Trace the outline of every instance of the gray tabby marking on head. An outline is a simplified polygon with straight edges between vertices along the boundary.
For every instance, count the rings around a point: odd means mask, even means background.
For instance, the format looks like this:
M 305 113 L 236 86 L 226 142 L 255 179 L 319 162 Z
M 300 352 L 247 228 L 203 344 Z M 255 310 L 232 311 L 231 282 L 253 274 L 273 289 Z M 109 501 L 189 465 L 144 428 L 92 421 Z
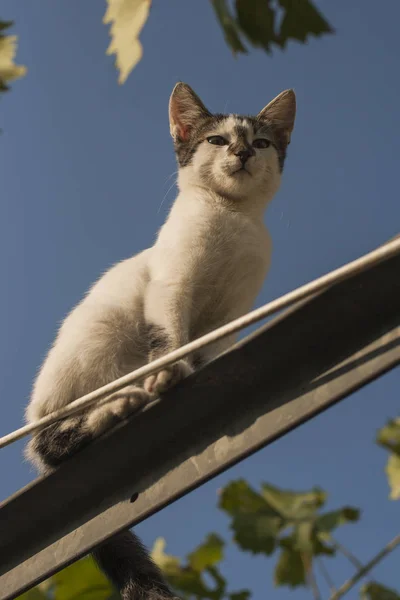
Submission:
M 296 110 L 296 100 L 293 90 L 287 90 L 281 93 L 273 100 L 256 116 L 248 116 L 233 114 L 212 114 L 205 106 L 198 96 L 187 84 L 179 82 L 175 87 L 170 100 L 169 110 L 171 134 L 173 138 L 175 150 L 180 168 L 190 164 L 199 145 L 225 123 L 227 131 L 235 131 L 237 141 L 229 146 L 228 151 L 234 154 L 243 147 L 249 147 L 248 134 L 265 134 L 270 140 L 277 152 L 280 169 L 282 171 L 291 134 L 293 130 Z

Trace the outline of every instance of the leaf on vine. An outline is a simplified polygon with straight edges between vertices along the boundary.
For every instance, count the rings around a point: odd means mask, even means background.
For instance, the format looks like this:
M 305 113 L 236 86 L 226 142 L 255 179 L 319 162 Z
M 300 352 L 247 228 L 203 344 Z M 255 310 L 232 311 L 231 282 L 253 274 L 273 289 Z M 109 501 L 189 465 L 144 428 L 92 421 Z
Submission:
M 51 578 L 52 586 L 52 597 L 56 600 L 72 600 L 76 598 L 80 600 L 110 600 L 118 597 L 117 593 L 109 581 L 98 568 L 94 561 L 90 556 L 74 563 L 68 567 L 57 573 Z
M 249 600 L 251 596 L 251 594 L 250 590 L 243 590 L 229 594 L 228 598 L 231 600 Z
M 388 422 L 387 425 L 379 430 L 377 436 L 377 443 L 386 449 L 391 452 L 385 469 L 390 487 L 390 498 L 394 500 L 400 499 L 400 418 L 396 418 Z
M 390 496 L 391 499 L 394 500 L 400 499 L 400 457 L 396 454 L 392 454 L 389 458 L 385 469 L 387 474 L 389 484 L 391 489 Z
M 9 21 L 0 21 L 0 91 L 7 91 L 9 88 L 8 83 L 13 80 L 23 77 L 27 71 L 26 66 L 16 65 L 14 61 L 17 49 L 17 35 L 4 35 L 4 31 L 13 25 L 13 22 Z
M 383 427 L 378 431 L 377 438 L 377 443 L 391 452 L 400 455 L 400 418 L 396 418 L 391 420 Z
M 344 507 L 338 510 L 326 513 L 318 517 L 315 523 L 315 526 L 318 532 L 328 534 L 338 527 L 344 524 L 351 522 L 355 522 L 359 520 L 360 514 L 360 510 L 354 507 Z
M 243 480 L 238 480 L 227 485 L 222 492 L 220 499 L 219 506 L 232 517 L 231 527 L 234 532 L 234 539 L 242 549 L 257 553 L 262 553 L 269 555 L 274 551 L 276 544 L 276 539 L 283 526 L 283 520 L 276 510 L 269 505 L 262 495 L 256 492 Z
M 212 5 L 214 9 L 217 19 L 221 26 L 223 31 L 225 40 L 235 56 L 238 53 L 247 53 L 247 49 L 243 44 L 240 37 L 239 27 L 237 21 L 232 15 L 226 0 L 212 0 Z
M 19 596 L 18 595 L 18 600 L 47 600 L 48 597 L 38 586 L 30 590 Z
M 205 542 L 197 547 L 195 551 L 188 555 L 188 560 L 190 567 L 196 571 L 200 572 L 219 563 L 223 558 L 223 553 L 224 541 L 217 535 L 211 532 L 207 537 Z
M 238 512 L 243 513 L 252 513 L 261 509 L 265 509 L 267 505 L 264 499 L 260 494 L 253 490 L 245 480 L 240 479 L 229 483 L 220 493 L 219 507 L 226 512 L 232 515 Z M 276 514 L 274 510 L 273 514 Z
M 107 0 L 107 9 L 103 19 L 104 24 L 111 24 L 110 31 L 111 41 L 106 53 L 107 55 L 116 54 L 115 64 L 119 72 L 118 83 L 123 84 L 132 70 L 140 60 L 143 53 L 142 46 L 139 40 L 139 36 L 147 20 L 149 13 L 151 4 L 151 0 Z
M 275 569 L 274 578 L 275 585 L 280 586 L 286 585 L 291 587 L 306 586 L 307 580 L 305 569 L 300 551 L 294 548 L 293 538 L 283 538 L 281 542 L 282 549 Z
M 296 40 L 302 43 L 306 43 L 310 35 L 318 36 L 331 33 L 335 31 L 310 0 L 278 0 L 279 4 L 284 11 L 284 15 L 281 24 L 277 39 L 280 46 L 284 48 L 290 39 Z
M 271 43 L 275 41 L 275 34 L 274 30 L 275 18 L 275 12 L 271 7 L 268 0 L 236 0 L 237 21 L 241 30 L 255 47 L 260 47 L 270 54 L 271 50 Z
M 157 539 L 153 547 L 152 553 L 152 558 L 162 570 L 167 580 L 172 587 L 179 592 L 189 596 L 193 596 L 200 600 L 222 600 L 226 587 L 226 581 L 218 571 L 215 566 L 210 566 L 210 562 L 215 564 L 217 556 L 216 548 L 223 542 L 212 533 L 202 545 L 190 555 L 192 562 L 199 568 L 201 562 L 208 565 L 202 570 L 195 570 L 191 565 L 189 561 L 187 565 L 182 565 L 180 559 L 174 556 L 166 554 L 164 550 L 166 543 L 163 538 Z M 212 576 L 216 584 L 214 588 L 207 585 L 202 576 L 205 571 Z M 207 557 L 206 547 L 210 552 Z
M 360 596 L 361 600 L 400 600 L 400 594 L 394 590 L 375 582 L 370 582 L 362 586 L 360 590 Z
M 269 484 L 262 484 L 262 495 L 271 508 L 275 509 L 282 517 L 288 520 L 296 519 L 296 520 L 309 518 L 315 515 L 316 511 L 323 506 L 326 500 L 326 493 L 317 487 L 308 492 L 297 492 L 286 490 L 282 490 Z

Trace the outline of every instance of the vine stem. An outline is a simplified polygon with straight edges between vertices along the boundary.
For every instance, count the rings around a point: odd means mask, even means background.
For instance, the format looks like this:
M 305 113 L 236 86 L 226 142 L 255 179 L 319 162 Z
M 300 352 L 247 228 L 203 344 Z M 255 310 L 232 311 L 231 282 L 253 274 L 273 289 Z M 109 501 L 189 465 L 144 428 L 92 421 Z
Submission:
M 317 563 L 324 578 L 330 589 L 330 593 L 332 594 L 336 593 L 336 588 L 334 583 L 321 557 L 316 557 L 317 561 Z
M 349 561 L 354 566 L 359 570 L 364 568 L 364 564 L 342 544 L 338 541 L 330 534 L 329 536 L 329 540 L 330 540 L 334 548 L 343 554 Z
M 388 544 L 367 563 L 361 568 L 358 571 L 354 576 L 346 581 L 335 593 L 330 596 L 329 600 L 337 600 L 345 595 L 352 587 L 384 558 L 393 551 L 396 547 L 400 545 L 400 534 L 399 534 L 391 540 Z

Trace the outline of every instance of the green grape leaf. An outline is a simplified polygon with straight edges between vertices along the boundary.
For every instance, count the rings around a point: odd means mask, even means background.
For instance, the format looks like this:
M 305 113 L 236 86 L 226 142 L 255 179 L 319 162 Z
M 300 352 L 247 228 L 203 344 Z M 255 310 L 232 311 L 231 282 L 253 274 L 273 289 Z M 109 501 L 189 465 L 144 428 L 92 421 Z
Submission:
M 400 594 L 394 590 L 375 582 L 370 582 L 362 586 L 360 590 L 360 596 L 361 600 L 400 600 Z
M 318 517 L 315 522 L 315 526 L 318 532 L 328 534 L 338 527 L 344 524 L 358 521 L 360 516 L 360 510 L 354 507 L 344 507 L 341 509 L 323 514 Z
M 291 520 L 305 519 L 313 517 L 318 509 L 323 506 L 326 500 L 326 493 L 317 487 L 308 492 L 296 492 L 287 490 L 283 490 L 266 483 L 262 485 L 262 495 L 271 508 L 278 512 L 284 519 Z
M 236 5 L 237 21 L 241 30 L 253 46 L 263 48 L 267 53 L 271 52 L 271 43 L 275 41 L 275 34 L 274 30 L 275 18 L 275 12 L 270 6 L 269 0 L 236 0 Z
M 274 579 L 275 585 L 280 586 L 287 586 L 292 587 L 305 586 L 307 581 L 306 574 L 301 554 L 301 552 L 293 547 L 293 540 L 290 538 L 284 538 L 281 542 L 282 549 L 275 568 Z
M 225 40 L 228 45 L 231 49 L 234 55 L 238 53 L 247 53 L 247 49 L 243 44 L 240 37 L 239 27 L 237 22 L 230 12 L 227 0 L 212 0 L 212 4 L 218 21 L 223 31 Z
M 200 572 L 209 567 L 211 567 L 220 562 L 223 558 L 223 553 L 224 541 L 217 535 L 212 533 L 207 536 L 206 541 L 198 546 L 192 553 L 188 555 L 188 561 L 191 568 L 196 571 Z
M 284 15 L 281 23 L 280 30 L 277 36 L 277 42 L 283 49 L 289 40 L 293 39 L 303 43 L 306 43 L 310 35 L 319 36 L 325 34 L 334 33 L 334 30 L 325 18 L 321 14 L 310 0 L 278 0 L 279 4 L 284 11 Z
M 74 563 L 68 567 L 57 573 L 51 579 L 53 587 L 54 600 L 92 600 L 108 600 L 118 597 L 115 590 L 109 581 L 98 568 L 94 561 L 90 556 Z

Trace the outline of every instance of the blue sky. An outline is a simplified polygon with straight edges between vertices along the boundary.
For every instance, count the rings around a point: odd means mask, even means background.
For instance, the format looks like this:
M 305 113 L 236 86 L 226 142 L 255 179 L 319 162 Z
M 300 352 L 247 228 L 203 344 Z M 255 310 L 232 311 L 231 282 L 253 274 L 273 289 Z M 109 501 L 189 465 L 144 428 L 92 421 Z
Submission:
M 294 87 L 298 100 L 298 114 L 281 189 L 265 216 L 274 242 L 273 267 L 257 302 L 257 306 L 361 255 L 399 232 L 398 166 L 400 125 L 398 103 L 400 88 L 398 73 L 400 4 L 390 0 L 378 11 L 376 1 L 340 2 L 321 0 L 317 3 L 337 30 L 337 35 L 311 41 L 307 46 L 290 43 L 286 52 L 269 57 L 259 51 L 234 59 L 225 45 L 208 2 L 156 1 L 143 34 L 144 57 L 124 86 L 118 86 L 112 58 L 105 56 L 109 33 L 101 21 L 106 4 L 74 0 L 30 2 L 2 0 L 1 17 L 15 20 L 20 42 L 18 60 L 29 67 L 28 77 L 18 82 L 0 104 L 1 139 L 0 270 L 3 283 L 0 298 L 0 385 L 1 435 L 20 426 L 33 379 L 59 323 L 88 287 L 108 266 L 151 245 L 174 197 L 175 161 L 168 128 L 167 107 L 170 92 L 178 79 L 191 84 L 211 110 L 256 113 L 283 88 Z M 350 504 L 363 508 L 362 524 L 345 527 L 337 536 L 365 561 L 396 533 L 394 524 L 399 522 L 399 503 L 390 502 L 383 469 L 387 455 L 373 444 L 376 429 L 398 412 L 399 370 L 392 372 L 137 527 L 148 546 L 159 536 L 166 537 L 169 551 L 180 556 L 193 549 L 211 529 L 230 539 L 227 520 L 216 508 L 216 492 L 226 481 L 245 476 L 255 485 L 264 480 L 283 487 L 305 489 L 318 484 L 329 491 L 329 508 Z M 257 600 L 268 597 L 278 600 L 310 598 L 310 591 L 274 590 L 271 575 L 274 560 L 244 555 L 229 545 L 223 569 L 233 589 L 249 587 Z M 22 460 L 22 442 L 0 451 L 1 499 L 33 479 L 34 473 Z M 375 578 L 398 588 L 398 556 L 391 556 L 376 569 Z M 338 585 L 353 571 L 344 560 L 332 561 L 331 572 Z M 356 589 L 346 597 L 358 598 Z

